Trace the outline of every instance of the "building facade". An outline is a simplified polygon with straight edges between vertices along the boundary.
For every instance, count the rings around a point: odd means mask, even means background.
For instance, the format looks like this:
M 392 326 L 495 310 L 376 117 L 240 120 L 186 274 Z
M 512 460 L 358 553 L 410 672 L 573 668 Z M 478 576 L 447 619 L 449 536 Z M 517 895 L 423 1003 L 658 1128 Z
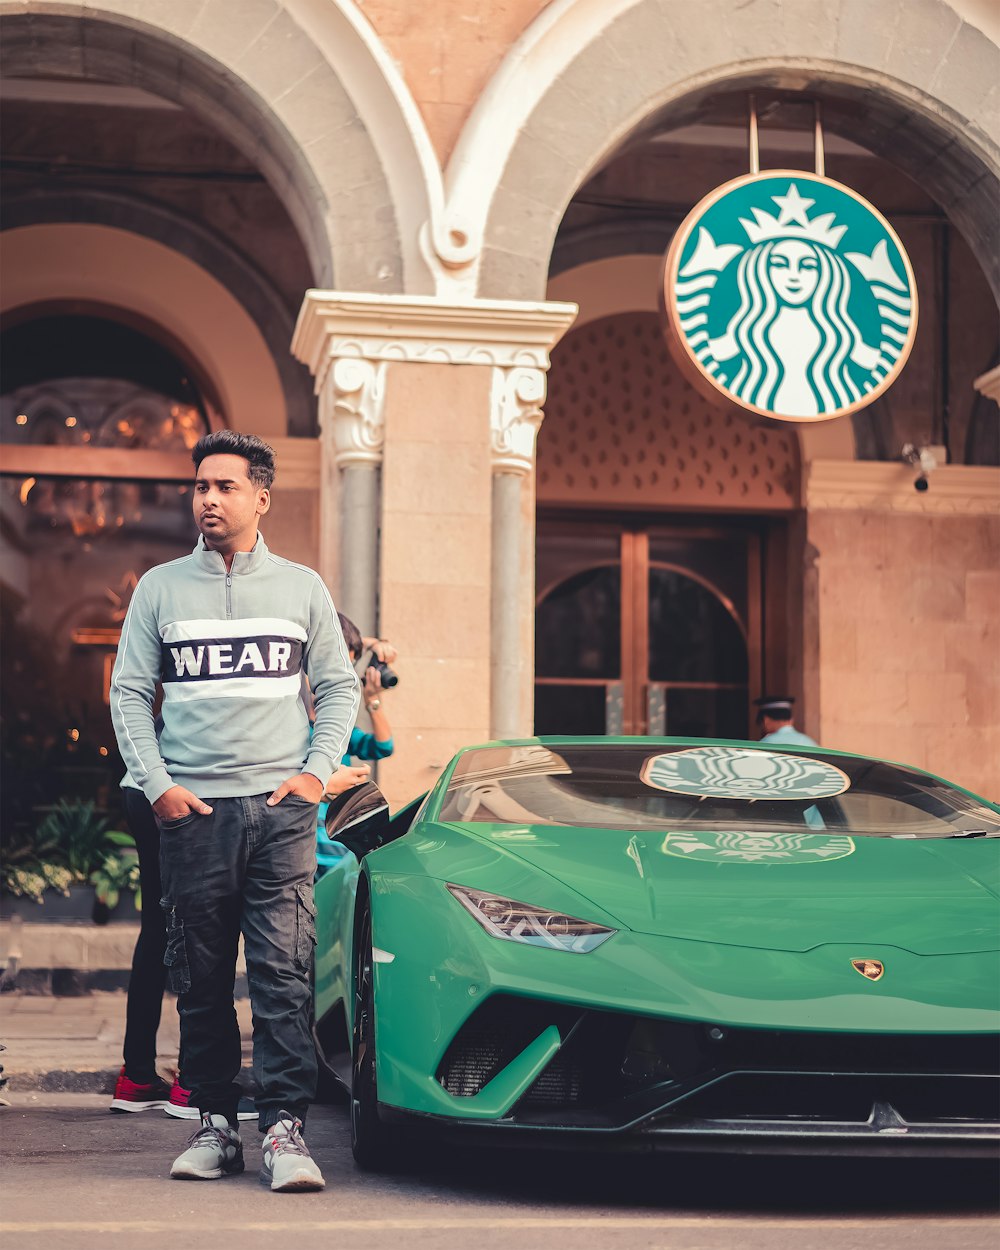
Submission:
M 398 751 L 378 772 L 394 803 L 420 794 L 461 744 L 540 731 L 753 735 L 750 701 L 766 689 L 797 696 L 800 725 L 826 745 L 913 762 L 996 798 L 1000 784 L 1000 16 L 989 0 L 509 0 L 503 2 L 372 0 L 99 0 L 0 0 L 5 156 L 0 407 L 5 768 L 23 782 L 22 806 L 91 786 L 101 798 L 119 767 L 105 701 L 109 664 L 132 586 L 148 567 L 191 548 L 189 448 L 206 429 L 230 426 L 264 436 L 279 452 L 275 502 L 264 529 L 271 548 L 319 568 L 344 612 L 399 647 L 401 682 L 388 698 Z M 680 220 L 713 188 L 746 172 L 749 99 L 758 116 L 761 166 L 813 170 L 819 114 L 828 174 L 868 198 L 892 224 L 911 258 L 922 311 L 904 372 L 885 396 L 850 416 L 804 425 L 760 421 L 691 387 L 666 350 L 659 301 L 663 257 Z M 918 491 L 907 444 L 938 464 Z

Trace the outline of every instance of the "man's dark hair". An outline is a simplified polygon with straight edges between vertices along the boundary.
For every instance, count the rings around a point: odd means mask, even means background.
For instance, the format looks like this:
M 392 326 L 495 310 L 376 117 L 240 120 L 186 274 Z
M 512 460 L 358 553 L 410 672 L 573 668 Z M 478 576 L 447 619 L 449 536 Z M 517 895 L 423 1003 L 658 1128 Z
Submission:
M 338 616 L 346 645 L 349 652 L 353 653 L 359 659 L 364 649 L 362 637 L 358 628 L 353 621 L 342 613 L 338 612 Z
M 220 430 L 201 437 L 192 450 L 192 458 L 197 472 L 206 456 L 220 454 L 236 455 L 247 461 L 249 479 L 259 488 L 270 489 L 273 483 L 275 474 L 275 452 L 269 445 L 257 436 L 230 430 Z

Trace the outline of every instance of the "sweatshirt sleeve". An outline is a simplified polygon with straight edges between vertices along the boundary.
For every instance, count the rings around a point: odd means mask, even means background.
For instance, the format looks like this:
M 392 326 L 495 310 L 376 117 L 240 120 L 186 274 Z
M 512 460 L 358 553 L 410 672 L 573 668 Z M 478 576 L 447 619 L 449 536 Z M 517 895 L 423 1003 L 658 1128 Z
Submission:
M 161 757 L 155 729 L 152 707 L 161 667 L 161 642 L 147 586 L 143 578 L 137 586 L 125 619 L 111 680 L 110 703 L 113 724 L 120 752 L 132 778 L 152 804 L 174 784 Z
M 332 599 L 318 575 L 314 575 L 315 583 L 310 602 L 310 627 L 304 653 L 304 664 L 314 699 L 315 715 L 312 738 L 303 771 L 315 776 L 325 785 L 340 764 L 357 717 L 360 700 L 360 681 L 351 663 Z

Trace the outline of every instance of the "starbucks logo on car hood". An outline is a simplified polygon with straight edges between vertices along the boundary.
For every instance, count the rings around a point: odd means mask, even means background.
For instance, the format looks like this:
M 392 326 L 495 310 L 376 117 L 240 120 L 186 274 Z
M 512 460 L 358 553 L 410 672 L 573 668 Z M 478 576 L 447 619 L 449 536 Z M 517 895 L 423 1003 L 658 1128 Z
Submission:
M 771 171 L 739 178 L 716 189 L 696 206 L 679 228 L 667 254 L 663 289 L 668 341 L 683 370 L 700 388 L 768 418 L 796 421 L 825 420 L 848 414 L 869 404 L 889 387 L 904 365 L 917 330 L 917 293 L 910 263 L 894 230 L 875 208 L 849 188 L 824 177 L 802 171 Z
M 850 779 L 844 772 L 822 759 L 791 755 L 757 749 L 722 746 L 705 746 L 654 756 L 647 760 L 640 775 L 643 782 L 656 789 L 703 798 L 787 800 L 827 798 L 845 792 L 850 786 Z
M 851 855 L 855 849 L 855 843 L 850 836 L 801 833 L 767 833 L 724 831 L 698 831 L 669 833 L 661 846 L 664 853 L 693 860 L 720 862 L 782 864 L 818 863 Z

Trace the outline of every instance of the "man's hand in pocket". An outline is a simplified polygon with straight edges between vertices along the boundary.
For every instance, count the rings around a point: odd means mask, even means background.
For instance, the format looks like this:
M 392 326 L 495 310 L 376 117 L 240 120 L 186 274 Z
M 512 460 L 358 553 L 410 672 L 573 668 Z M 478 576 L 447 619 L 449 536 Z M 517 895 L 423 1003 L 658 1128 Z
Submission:
M 275 790 L 267 801 L 267 806 L 274 806 L 280 803 L 287 794 L 295 794 L 309 802 L 319 804 L 323 794 L 323 784 L 321 780 L 308 772 L 293 776 L 285 781 Z
M 178 785 L 173 785 L 151 805 L 155 814 L 162 822 L 178 820 L 192 812 L 198 814 L 207 815 L 212 813 L 213 809 L 185 787 Z

